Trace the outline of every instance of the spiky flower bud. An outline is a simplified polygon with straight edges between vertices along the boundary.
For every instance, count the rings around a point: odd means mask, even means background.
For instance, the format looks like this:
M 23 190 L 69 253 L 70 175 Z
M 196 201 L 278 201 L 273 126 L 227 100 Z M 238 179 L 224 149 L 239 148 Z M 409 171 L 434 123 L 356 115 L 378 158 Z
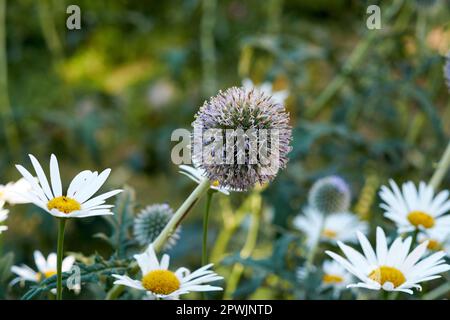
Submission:
M 140 211 L 134 220 L 133 231 L 135 238 L 141 246 L 147 246 L 155 240 L 167 224 L 173 215 L 173 210 L 166 204 L 154 204 L 146 207 Z M 180 227 L 178 227 L 174 233 L 170 237 L 166 243 L 164 249 L 168 249 L 175 245 L 177 240 L 179 239 Z
M 195 165 L 203 169 L 207 177 L 212 181 L 216 181 L 223 187 L 236 191 L 245 191 L 253 187 L 257 183 L 262 184 L 274 180 L 280 168 L 284 168 L 288 161 L 287 155 L 290 151 L 291 131 L 289 124 L 289 115 L 282 104 L 278 103 L 270 96 L 259 90 L 250 90 L 243 88 L 232 87 L 206 101 L 197 114 L 193 123 L 194 131 L 193 151 L 192 156 Z
M 318 180 L 314 183 L 309 193 L 309 204 L 321 212 L 325 214 L 348 211 L 350 206 L 351 196 L 350 188 L 349 187 L 345 180 L 338 176 L 330 176 Z

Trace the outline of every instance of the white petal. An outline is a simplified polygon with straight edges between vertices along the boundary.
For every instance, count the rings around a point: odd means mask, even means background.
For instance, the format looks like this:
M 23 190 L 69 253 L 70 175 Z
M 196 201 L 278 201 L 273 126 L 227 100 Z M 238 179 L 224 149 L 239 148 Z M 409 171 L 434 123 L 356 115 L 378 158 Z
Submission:
M 384 231 L 379 227 L 377 227 L 376 232 L 376 252 L 378 260 L 378 264 L 380 265 L 384 265 L 386 260 L 387 254 L 387 243 Z
M 87 186 L 76 195 L 77 199 L 80 203 L 83 203 L 96 193 L 101 187 L 105 182 L 109 176 L 111 171 L 111 169 L 107 169 L 100 173 L 96 179 L 88 186 Z
M 35 252 L 34 250 L 34 258 L 37 269 L 38 267 L 39 272 L 44 273 L 48 270 L 47 267 L 47 262 L 43 255 L 40 251 L 36 250 Z
M 62 196 L 62 186 L 59 169 L 58 162 L 56 157 L 53 153 L 51 156 L 50 163 L 50 175 L 53 192 L 54 196 L 57 197 Z
M 33 155 L 29 154 L 32 164 L 35 170 L 37 176 L 39 180 L 41 186 L 48 199 L 53 199 L 54 197 L 49 185 L 47 178 L 40 164 L 36 158 Z
M 113 274 L 112 276 L 119 280 L 114 281 L 114 284 L 117 285 L 123 285 L 134 288 L 135 289 L 141 290 L 145 290 L 145 289 L 140 281 L 134 280 L 130 278 L 127 276 L 125 276 Z

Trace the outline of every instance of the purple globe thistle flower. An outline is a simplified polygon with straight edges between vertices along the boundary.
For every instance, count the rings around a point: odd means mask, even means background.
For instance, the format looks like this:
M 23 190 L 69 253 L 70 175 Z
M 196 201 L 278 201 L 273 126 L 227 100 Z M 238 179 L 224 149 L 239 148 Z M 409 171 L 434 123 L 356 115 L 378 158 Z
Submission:
M 204 170 L 206 177 L 223 187 L 236 191 L 247 191 L 257 183 L 262 184 L 272 181 L 276 176 L 279 170 L 285 167 L 288 161 L 287 155 L 291 150 L 290 144 L 292 132 L 289 122 L 289 115 L 282 104 L 278 103 L 270 96 L 258 90 L 250 90 L 243 88 L 232 87 L 206 101 L 196 115 L 196 119 L 193 123 L 194 131 L 193 149 L 192 156 L 194 164 Z
M 450 92 L 450 52 L 447 54 L 446 63 L 444 67 L 444 76 L 446 80 L 447 84 L 447 86 Z
M 349 211 L 350 206 L 351 196 L 351 192 L 349 187 L 345 180 L 338 176 L 330 176 L 318 180 L 314 183 L 309 193 L 309 204 L 323 213 L 326 214 Z

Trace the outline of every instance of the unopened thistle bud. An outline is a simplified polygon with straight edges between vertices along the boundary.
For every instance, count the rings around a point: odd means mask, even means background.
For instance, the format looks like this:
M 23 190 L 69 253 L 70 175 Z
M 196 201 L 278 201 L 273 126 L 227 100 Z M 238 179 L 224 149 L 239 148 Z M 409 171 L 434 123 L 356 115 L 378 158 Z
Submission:
M 309 192 L 309 204 L 321 212 L 325 214 L 348 211 L 350 206 L 351 194 L 348 184 L 340 176 L 329 176 L 316 181 Z
M 166 204 L 154 204 L 146 207 L 140 211 L 134 220 L 133 232 L 136 240 L 142 246 L 147 246 L 155 240 L 167 224 L 173 215 L 173 210 Z M 170 237 L 166 243 L 164 249 L 168 249 L 175 245 L 177 240 L 179 239 L 180 227 L 178 227 L 174 233 Z
M 216 181 L 223 187 L 236 191 L 245 191 L 252 188 L 256 183 L 262 184 L 272 181 L 276 176 L 280 168 L 284 168 L 289 160 L 287 156 L 290 151 L 291 131 L 289 124 L 289 115 L 282 104 L 278 103 L 268 95 L 258 90 L 233 87 L 213 97 L 202 106 L 197 114 L 194 123 L 193 160 L 196 165 L 204 170 L 206 176 L 212 181 Z

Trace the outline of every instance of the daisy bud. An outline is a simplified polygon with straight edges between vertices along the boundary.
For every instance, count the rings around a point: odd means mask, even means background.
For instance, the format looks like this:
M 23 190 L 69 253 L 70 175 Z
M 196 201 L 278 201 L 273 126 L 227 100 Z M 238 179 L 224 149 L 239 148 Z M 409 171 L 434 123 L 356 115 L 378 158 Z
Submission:
M 206 177 L 212 181 L 216 181 L 222 186 L 234 191 L 245 191 L 250 189 L 257 183 L 262 184 L 272 181 L 276 176 L 280 168 L 284 168 L 288 161 L 287 155 L 290 151 L 291 131 L 289 124 L 289 115 L 285 110 L 284 106 L 262 91 L 242 88 L 233 87 L 213 97 L 202 106 L 197 114 L 194 122 L 193 161 L 196 166 L 204 170 Z
M 350 188 L 349 187 L 345 180 L 338 176 L 330 176 L 318 180 L 314 183 L 309 193 L 309 204 L 321 212 L 325 214 L 348 211 L 350 206 L 351 196 Z
M 173 210 L 166 204 L 154 204 L 156 205 L 147 206 L 135 217 L 133 229 L 134 236 L 140 245 L 147 246 L 155 240 L 173 216 Z M 180 227 L 178 227 L 174 233 L 170 237 L 166 243 L 164 249 L 168 249 L 175 245 L 177 240 L 179 239 Z

